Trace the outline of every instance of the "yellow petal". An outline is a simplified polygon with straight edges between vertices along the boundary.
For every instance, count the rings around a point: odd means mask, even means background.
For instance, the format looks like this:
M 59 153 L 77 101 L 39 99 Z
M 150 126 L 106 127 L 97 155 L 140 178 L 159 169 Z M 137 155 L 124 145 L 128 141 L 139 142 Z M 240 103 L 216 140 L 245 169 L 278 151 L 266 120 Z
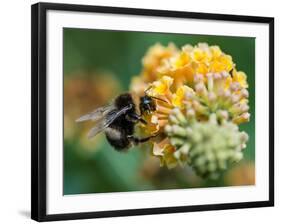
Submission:
M 232 79 L 229 75 L 226 79 L 224 88 L 227 89 L 229 89 L 231 82 L 232 84 Z
M 193 50 L 193 46 L 189 44 L 187 44 L 182 47 L 182 51 L 186 53 L 191 53 Z
M 208 66 L 204 63 L 200 63 L 197 68 L 196 70 L 197 74 L 207 74 L 208 72 Z
M 219 57 L 214 59 L 210 65 L 210 71 L 213 72 L 221 72 L 225 71 L 229 72 L 233 67 L 232 57 L 228 55 L 222 55 Z
M 171 169 L 177 166 L 178 164 L 178 162 L 174 155 L 174 153 L 176 150 L 172 145 L 168 144 L 164 147 L 164 156 L 163 158 L 166 165 L 168 169 Z
M 147 123 L 145 126 L 145 134 L 150 135 L 157 133 L 159 130 L 159 125 L 157 116 L 150 114 L 147 114 L 143 115 L 143 116 Z
M 218 47 L 220 46 L 211 46 L 210 48 L 212 55 L 213 59 L 215 59 L 221 56 L 222 52 L 220 48 Z
M 245 73 L 241 71 L 238 71 L 234 70 L 233 73 L 233 81 L 237 82 L 244 88 L 248 88 L 247 77 Z
M 149 48 L 142 60 L 143 68 L 142 75 L 145 81 L 147 82 L 151 82 L 156 80 L 157 76 L 157 70 L 159 66 L 163 64 L 165 60 L 171 57 L 175 54 L 176 54 L 178 50 L 174 44 L 170 43 L 167 47 L 162 45 L 158 43 L 156 43 L 156 44 Z
M 172 85 L 173 81 L 174 80 L 170 77 L 168 76 L 164 76 L 158 81 L 153 82 L 153 87 L 155 87 L 151 89 L 151 93 L 154 95 L 164 95 L 170 91 L 170 86 Z
M 166 138 L 162 140 L 161 141 L 156 143 L 156 141 L 153 145 L 153 149 L 152 151 L 153 155 L 160 156 L 164 156 L 164 149 L 166 145 L 170 144 L 169 141 L 169 140 L 170 139 Z
M 206 56 L 203 50 L 199 48 L 195 48 L 192 53 L 193 57 L 193 59 L 197 62 L 203 62 L 205 60 Z
M 198 43 L 198 46 L 194 48 L 192 54 L 191 54 L 193 58 L 194 61 L 198 63 L 209 63 L 209 62 L 211 58 L 211 52 L 207 43 Z
M 176 93 L 174 94 L 173 95 L 172 104 L 176 107 L 182 108 L 184 106 L 183 102 L 185 98 L 186 93 L 189 92 L 195 92 L 191 88 L 185 85 L 177 89 Z
M 224 55 L 222 56 L 221 56 L 219 61 L 224 65 L 224 70 L 222 70 L 222 71 L 226 70 L 224 71 L 231 71 L 229 70 L 233 69 L 233 64 L 232 57 L 229 55 Z
M 247 112 L 244 113 L 237 117 L 233 118 L 233 119 L 232 121 L 237 124 L 239 125 L 239 124 L 247 122 L 250 120 L 250 114 Z
M 175 68 L 180 68 L 190 63 L 190 58 L 189 54 L 185 52 L 181 52 L 177 59 L 175 60 L 174 65 Z
M 155 143 L 153 145 L 153 150 L 152 151 L 153 155 L 158 156 L 162 156 L 165 154 L 163 152 L 164 150 L 159 144 Z

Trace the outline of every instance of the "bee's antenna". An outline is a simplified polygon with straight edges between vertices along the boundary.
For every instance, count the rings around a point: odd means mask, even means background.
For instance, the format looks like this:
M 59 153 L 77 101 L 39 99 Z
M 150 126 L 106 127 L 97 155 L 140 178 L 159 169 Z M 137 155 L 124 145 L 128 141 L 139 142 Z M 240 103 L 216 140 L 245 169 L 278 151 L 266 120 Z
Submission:
M 168 103 L 166 100 L 156 97 L 153 96 L 149 96 L 152 98 L 163 102 Z
M 149 96 L 152 98 L 163 102 L 168 103 L 166 100 L 153 96 Z M 154 86 L 151 85 L 144 91 L 147 96 L 147 92 Z
M 146 95 L 147 93 L 147 92 L 154 86 L 150 85 L 144 92 L 145 92 Z

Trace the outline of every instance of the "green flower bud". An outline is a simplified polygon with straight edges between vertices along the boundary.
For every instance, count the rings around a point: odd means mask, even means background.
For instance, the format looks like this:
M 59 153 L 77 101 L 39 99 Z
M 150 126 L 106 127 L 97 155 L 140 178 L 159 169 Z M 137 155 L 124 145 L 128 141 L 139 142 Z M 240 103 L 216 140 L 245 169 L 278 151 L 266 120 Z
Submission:
M 202 122 L 195 121 L 188 123 L 182 123 L 177 120 L 174 124 L 174 120 L 170 120 L 171 126 L 169 124 L 169 128 L 165 128 L 166 133 L 170 138 L 171 144 L 176 147 L 177 151 L 174 153 L 174 157 L 183 163 L 185 161 L 191 166 L 198 175 L 204 178 L 209 178 L 213 179 L 219 177 L 222 171 L 226 170 L 231 163 L 240 161 L 243 157 L 242 149 L 244 148 L 248 139 L 248 135 L 244 132 L 240 132 L 238 126 L 231 122 L 226 120 L 222 123 L 217 122 L 221 119 L 227 118 L 225 112 L 223 111 L 217 114 L 223 118 L 217 118 L 216 113 L 211 114 L 208 121 Z

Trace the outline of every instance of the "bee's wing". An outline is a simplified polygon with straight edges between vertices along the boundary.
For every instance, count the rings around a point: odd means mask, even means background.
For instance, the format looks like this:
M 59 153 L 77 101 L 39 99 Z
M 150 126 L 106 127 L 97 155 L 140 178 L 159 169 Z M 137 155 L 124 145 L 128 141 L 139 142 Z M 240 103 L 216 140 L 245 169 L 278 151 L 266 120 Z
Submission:
M 122 115 L 132 108 L 132 105 L 129 105 L 125 107 L 118 111 L 114 111 L 111 113 L 107 115 L 107 118 L 102 120 L 91 129 L 88 134 L 88 138 L 91 138 L 95 136 L 99 133 L 101 132 L 109 126 L 112 122 L 120 116 Z
M 102 118 L 109 112 L 114 109 L 114 105 L 110 105 L 106 106 L 98 108 L 92 112 L 89 113 L 84 115 L 77 119 L 76 118 L 76 122 L 81 122 L 89 120 L 96 121 Z
M 88 138 L 92 138 L 97 135 L 97 134 L 101 132 L 106 128 L 104 124 L 104 121 L 102 121 L 97 124 L 90 130 L 88 134 Z

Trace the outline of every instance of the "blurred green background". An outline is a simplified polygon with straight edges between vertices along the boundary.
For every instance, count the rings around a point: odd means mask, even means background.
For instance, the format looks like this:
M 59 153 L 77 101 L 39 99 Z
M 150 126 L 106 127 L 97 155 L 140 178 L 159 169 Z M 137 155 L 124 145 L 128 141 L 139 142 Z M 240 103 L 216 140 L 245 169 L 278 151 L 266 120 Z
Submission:
M 209 36 L 202 35 L 169 34 L 134 32 L 105 31 L 84 29 L 63 28 L 64 101 L 64 194 L 74 194 L 129 191 L 201 187 L 245 185 L 255 184 L 255 168 L 254 164 L 255 156 L 255 88 L 255 39 L 246 37 Z M 141 69 L 141 60 L 148 48 L 158 42 L 166 46 L 171 41 L 179 47 L 186 44 L 194 45 L 200 42 L 205 42 L 211 45 L 219 45 L 224 52 L 231 55 L 238 69 L 243 71 L 248 75 L 251 119 L 249 123 L 241 125 L 241 129 L 246 131 L 250 137 L 247 147 L 244 152 L 244 159 L 239 163 L 231 167 L 217 180 L 205 180 L 197 177 L 189 167 L 168 170 L 167 168 L 159 167 L 159 161 L 149 156 L 149 152 L 134 148 L 125 153 L 116 152 L 107 142 L 104 135 L 100 134 L 91 140 L 87 140 L 87 133 L 92 126 L 91 122 L 81 123 L 75 123 L 76 118 L 101 106 L 106 104 L 120 93 L 127 91 L 132 77 L 140 73 Z

